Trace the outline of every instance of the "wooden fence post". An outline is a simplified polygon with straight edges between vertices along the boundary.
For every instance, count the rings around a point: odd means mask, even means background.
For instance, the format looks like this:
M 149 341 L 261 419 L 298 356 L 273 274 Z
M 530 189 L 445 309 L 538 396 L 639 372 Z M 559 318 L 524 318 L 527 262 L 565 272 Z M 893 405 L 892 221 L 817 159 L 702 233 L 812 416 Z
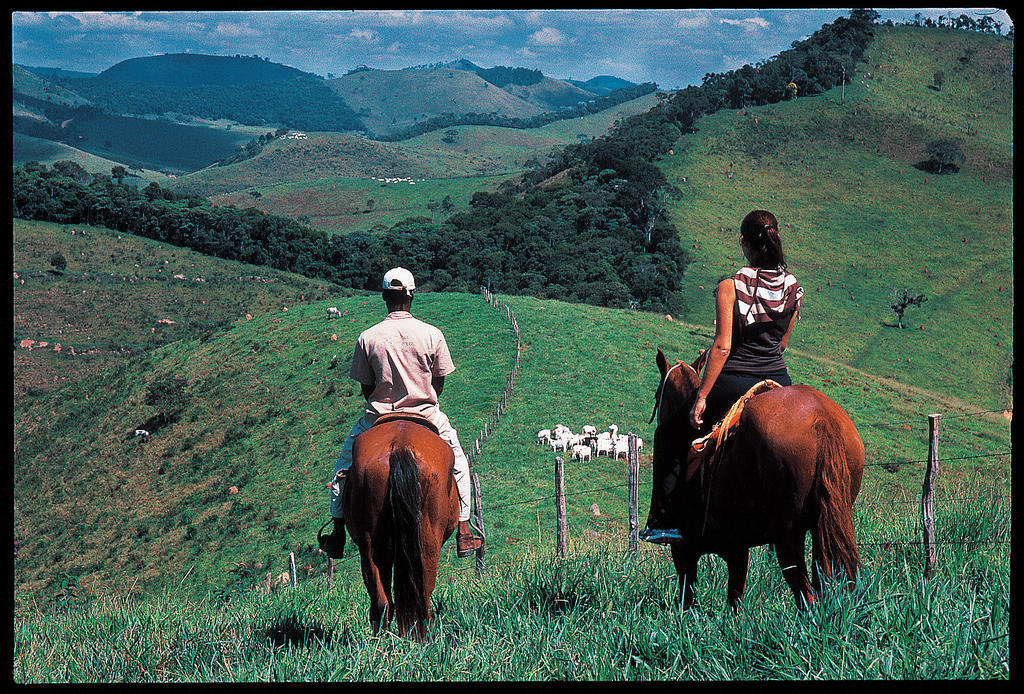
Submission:
M 930 414 L 929 419 L 929 448 L 927 464 L 922 491 L 922 524 L 925 558 L 925 565 L 923 575 L 924 579 L 928 581 L 935 572 L 937 559 L 935 540 L 933 504 L 933 486 L 938 470 L 938 432 L 942 414 Z
M 293 589 L 296 587 L 297 581 L 297 575 L 294 552 L 289 554 L 289 574 L 291 585 Z
M 481 535 L 485 542 L 476 552 L 475 563 L 477 577 L 485 575 L 486 571 L 486 562 L 485 558 L 486 550 L 486 534 L 482 517 L 482 495 L 478 475 L 474 471 L 471 475 L 471 484 L 474 507 L 474 513 L 476 524 Z
M 558 558 L 564 558 L 566 553 L 567 539 L 567 527 L 565 497 L 564 482 L 564 460 L 560 457 L 556 457 L 555 462 L 556 509 L 556 550 Z
M 638 492 L 639 460 L 637 444 L 637 435 L 631 431 L 628 435 L 628 492 L 629 514 L 629 536 L 628 547 L 631 554 L 636 555 L 638 550 Z

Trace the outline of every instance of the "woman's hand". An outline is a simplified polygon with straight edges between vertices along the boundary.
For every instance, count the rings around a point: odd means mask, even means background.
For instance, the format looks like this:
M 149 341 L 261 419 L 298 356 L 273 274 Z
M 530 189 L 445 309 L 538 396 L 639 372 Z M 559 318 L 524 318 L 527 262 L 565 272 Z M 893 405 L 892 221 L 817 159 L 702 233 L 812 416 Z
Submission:
M 706 402 L 704 398 L 698 397 L 690 411 L 690 424 L 696 429 L 700 429 L 703 423 L 702 416 L 706 406 Z

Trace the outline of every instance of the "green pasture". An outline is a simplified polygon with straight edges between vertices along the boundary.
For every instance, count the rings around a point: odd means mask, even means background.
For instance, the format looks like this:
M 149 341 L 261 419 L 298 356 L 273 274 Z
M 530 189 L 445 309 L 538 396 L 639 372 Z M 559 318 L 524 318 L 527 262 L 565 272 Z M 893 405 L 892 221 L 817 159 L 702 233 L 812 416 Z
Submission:
M 488 569 L 482 579 L 446 545 L 435 600 L 437 619 L 432 640 L 424 646 L 370 631 L 355 550 L 335 563 L 334 588 L 326 588 L 326 561 L 313 550 L 315 530 L 326 516 L 325 483 L 340 443 L 361 409 L 357 387 L 346 376 L 348 353 L 357 332 L 381 317 L 380 297 L 368 293 L 257 316 L 207 340 L 182 340 L 34 402 L 17 417 L 15 460 L 16 498 L 15 536 L 23 542 L 16 565 L 15 680 L 26 682 L 123 681 L 206 681 L 640 679 L 867 679 L 1000 678 L 1008 677 L 1009 426 L 999 416 L 981 415 L 939 394 L 918 391 L 792 350 L 788 360 L 795 380 L 818 386 L 850 412 L 866 444 L 868 466 L 854 518 L 865 571 L 854 596 L 835 594 L 809 613 L 796 612 L 770 549 L 754 549 L 742 615 L 726 610 L 724 564 L 713 556 L 701 560 L 700 607 L 682 613 L 675 601 L 677 586 L 667 549 L 644 545 L 634 560 L 627 552 L 626 461 L 565 462 L 570 554 L 562 561 L 554 556 L 553 453 L 535 443 L 539 427 L 616 424 L 651 441 L 649 415 L 657 382 L 654 349 L 688 359 L 707 342 L 707 329 L 651 315 L 517 297 L 499 297 L 514 310 L 523 340 L 520 374 L 509 407 L 472 463 L 481 480 Z M 445 329 L 458 370 L 449 376 L 442 402 L 466 447 L 478 436 L 511 369 L 515 344 L 505 318 L 476 295 L 418 295 L 413 313 Z M 940 572 L 922 584 L 919 495 L 927 449 L 926 415 L 944 413 L 936 501 Z M 124 436 L 157 393 L 183 413 L 145 445 Z M 265 575 L 285 572 L 289 551 L 297 556 L 299 588 L 259 592 Z M 650 443 L 641 455 L 641 523 L 649 499 Z M 58 396 L 65 403 L 54 418 L 41 419 Z M 328 304 L 344 311 L 342 319 L 325 319 Z M 69 465 L 70 451 L 91 466 Z
M 292 550 L 320 572 L 324 562 L 314 554 L 315 532 L 326 516 L 324 486 L 343 438 L 361 411 L 361 395 L 346 370 L 356 335 L 383 316 L 379 296 L 367 294 L 320 301 L 240 321 L 229 331 L 181 341 L 144 353 L 125 364 L 32 399 L 18 411 L 15 427 L 15 536 L 24 542 L 15 573 L 19 591 L 52 587 L 61 570 L 80 577 L 83 588 L 101 593 L 164 585 L 187 573 L 215 584 L 231 562 L 275 563 Z M 646 514 L 653 426 L 648 423 L 658 376 L 653 357 L 660 346 L 670 358 L 693 358 L 709 341 L 707 329 L 666 320 L 663 316 L 507 296 L 518 319 L 524 343 L 520 374 L 511 406 L 473 464 L 481 479 L 490 556 L 498 560 L 554 541 L 553 452 L 536 444 L 536 431 L 562 423 L 578 432 L 584 424 L 635 432 L 647 442 L 641 457 L 641 514 Z M 869 464 L 861 498 L 879 500 L 917 495 L 927 452 L 926 415 L 941 411 L 949 417 L 942 433 L 942 456 L 963 460 L 948 470 L 949 481 L 982 475 L 999 491 L 1008 487 L 1009 424 L 997 414 L 975 415 L 979 408 L 942 394 L 913 389 L 830 362 L 794 346 L 788 360 L 794 380 L 816 386 L 846 408 L 863 435 Z M 467 449 L 479 436 L 510 373 L 515 344 L 502 316 L 475 295 L 437 293 L 418 296 L 413 312 L 445 330 L 458 370 L 449 377 L 442 403 Z M 575 539 L 624 537 L 626 525 L 626 461 L 603 458 L 584 464 L 566 461 L 570 524 Z M 129 435 L 135 427 L 161 411 L 176 417 L 145 444 Z M 346 312 L 338 321 L 325 318 L 328 304 Z M 358 561 L 351 555 L 340 563 L 352 572 Z
M 467 207 L 474 192 L 493 191 L 508 175 L 502 174 L 495 176 L 474 176 L 387 182 L 365 178 L 328 177 L 306 182 L 285 183 L 253 189 L 260 194 L 257 199 L 249 190 L 214 196 L 210 199 L 217 205 L 232 205 L 241 208 L 254 206 L 275 215 L 297 219 L 311 227 L 335 234 L 375 230 L 382 231 L 409 217 L 425 217 L 437 222 L 455 210 Z M 446 212 L 443 204 L 446 197 L 452 207 Z
M 134 682 L 517 681 L 558 680 L 646 681 L 881 680 L 1005 680 L 1009 678 L 1009 511 L 990 501 L 981 501 L 949 518 L 951 534 L 987 527 L 999 543 L 980 549 L 960 544 L 944 549 L 940 571 L 928 582 L 921 581 L 919 558 L 899 541 L 892 548 L 876 545 L 861 548 L 865 567 L 853 596 L 834 592 L 808 612 L 795 611 L 770 550 L 754 550 L 742 612 L 736 616 L 724 604 L 725 565 L 711 557 L 702 560 L 702 602 L 683 612 L 675 601 L 675 577 L 665 549 L 646 546 L 634 558 L 617 546 L 596 543 L 558 559 L 549 552 L 522 551 L 514 561 L 492 562 L 484 578 L 465 571 L 444 573 L 434 594 L 435 618 L 430 640 L 421 644 L 386 633 L 373 635 L 366 620 L 366 597 L 358 577 L 339 573 L 331 589 L 323 576 L 269 593 L 233 587 L 199 600 L 182 597 L 189 578 L 150 601 L 115 597 L 46 612 L 36 611 L 35 596 L 25 598 L 13 628 L 14 680 L 20 683 Z
M 13 271 L 17 274 L 13 290 L 13 332 L 16 346 L 24 339 L 48 342 L 52 347 L 14 350 L 15 399 L 40 390 L 49 390 L 128 358 L 133 354 L 188 337 L 195 337 L 224 328 L 248 313 L 255 315 L 321 299 L 339 291 L 324 281 L 200 254 L 180 247 L 103 228 L 80 225 L 65 225 L 15 219 L 13 223 Z M 58 254 L 67 262 L 62 274 L 54 274 L 50 259 Z
M 415 215 L 440 219 L 440 208 L 431 211 L 426 205 L 451 196 L 456 209 L 464 207 L 474 192 L 494 190 L 503 180 L 519 175 L 532 158 L 542 162 L 555 148 L 605 134 L 614 121 L 649 109 L 657 101 L 653 93 L 591 116 L 558 121 L 533 130 L 483 126 L 452 126 L 396 143 L 381 143 L 336 133 L 309 133 L 306 140 L 274 140 L 255 158 L 223 167 L 211 167 L 177 179 L 171 186 L 207 196 L 217 204 L 233 204 L 239 207 L 256 206 L 268 212 L 296 219 L 308 219 L 310 226 L 333 233 L 368 230 L 380 225 L 389 226 Z M 371 190 L 382 185 L 371 178 L 413 178 L 417 185 L 389 184 L 386 191 Z
M 87 172 L 109 176 L 113 167 L 120 166 L 128 167 L 124 163 L 83 151 L 65 144 L 13 132 L 13 147 L 12 164 L 18 166 L 33 161 L 50 166 L 57 161 L 72 161 L 83 167 Z M 163 184 L 170 180 L 167 174 L 145 169 L 132 169 L 130 176 L 125 180 L 139 180 L 147 183 L 153 181 Z

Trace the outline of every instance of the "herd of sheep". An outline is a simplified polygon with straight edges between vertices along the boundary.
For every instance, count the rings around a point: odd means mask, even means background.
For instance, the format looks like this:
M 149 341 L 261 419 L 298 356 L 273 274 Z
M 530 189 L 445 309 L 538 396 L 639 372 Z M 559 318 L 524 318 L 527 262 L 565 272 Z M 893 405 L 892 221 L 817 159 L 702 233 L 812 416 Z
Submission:
M 615 458 L 628 457 L 628 435 L 618 434 L 618 427 L 613 424 L 608 426 L 608 431 L 598 433 L 596 427 L 589 425 L 583 426 L 581 433 L 577 434 L 564 425 L 558 424 L 552 429 L 544 429 L 537 432 L 537 444 L 550 446 L 553 451 L 561 450 L 565 452 L 571 452 L 572 459 L 587 460 L 602 454 Z M 643 440 L 637 436 L 637 451 L 642 450 Z

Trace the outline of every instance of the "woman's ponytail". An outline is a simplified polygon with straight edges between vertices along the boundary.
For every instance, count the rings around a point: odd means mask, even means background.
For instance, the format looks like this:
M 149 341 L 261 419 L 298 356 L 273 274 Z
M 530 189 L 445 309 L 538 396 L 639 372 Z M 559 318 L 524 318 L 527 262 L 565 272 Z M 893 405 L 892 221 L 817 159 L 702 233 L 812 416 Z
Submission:
M 740 227 L 741 237 L 752 251 L 751 261 L 755 266 L 765 269 L 786 268 L 786 264 L 776 217 L 770 212 L 763 210 L 754 210 L 747 214 L 743 220 Z

